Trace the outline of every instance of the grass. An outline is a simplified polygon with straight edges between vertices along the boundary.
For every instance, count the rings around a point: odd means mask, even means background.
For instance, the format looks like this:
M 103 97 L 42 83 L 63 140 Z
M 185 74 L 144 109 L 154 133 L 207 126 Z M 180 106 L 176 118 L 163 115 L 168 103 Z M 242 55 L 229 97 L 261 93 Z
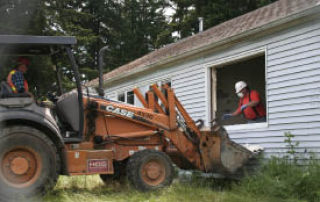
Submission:
M 240 196 L 229 191 L 222 191 L 220 187 L 213 186 L 213 180 L 202 180 L 198 179 L 194 180 L 190 183 L 180 183 L 176 181 L 170 187 L 156 191 L 143 193 L 144 192 L 139 192 L 129 187 L 127 182 L 123 185 L 115 183 L 108 185 L 103 185 L 98 176 L 80 176 L 78 177 L 60 177 L 56 188 L 45 196 L 44 201 L 57 202 L 72 202 L 76 201 L 79 202 L 122 201 L 142 201 L 155 202 L 190 201 L 206 201 L 210 202 L 239 201 L 247 201 L 245 202 L 257 201 L 257 199 L 253 199 L 250 195 L 244 196 Z M 270 201 L 269 199 L 259 198 L 259 201 Z
M 44 198 L 44 201 L 51 202 L 75 202 L 126 201 L 171 202 L 175 201 L 192 202 L 252 202 L 320 202 L 320 164 L 311 153 L 311 157 L 308 162 L 309 166 L 301 166 L 296 155 L 295 148 L 298 144 L 292 141 L 294 136 L 287 132 L 285 141 L 288 147 L 288 156 L 280 158 L 275 157 L 264 163 L 255 175 L 245 177 L 240 181 L 231 181 L 202 178 L 197 174 L 192 175 L 191 178 L 186 178 L 181 181 L 176 179 L 171 186 L 160 190 L 149 192 L 139 192 L 132 188 L 126 183 L 119 184 L 114 182 L 106 185 L 101 181 L 98 175 L 70 177 L 61 176 L 54 190 L 50 191 Z
M 132 188 L 126 183 L 122 184 L 116 183 L 105 185 L 97 175 L 70 177 L 61 176 L 54 190 L 49 193 L 45 196 L 44 201 L 57 202 L 85 202 L 120 201 L 141 201 L 156 202 L 158 201 L 165 202 L 179 201 L 238 202 L 315 202 L 320 201 L 320 164 L 312 161 L 310 167 L 302 167 L 283 158 L 274 158 L 264 165 L 260 172 L 253 176 L 247 177 L 239 182 L 234 182 L 199 178 L 198 175 L 185 182 L 175 181 L 170 187 L 151 192 L 139 192 Z

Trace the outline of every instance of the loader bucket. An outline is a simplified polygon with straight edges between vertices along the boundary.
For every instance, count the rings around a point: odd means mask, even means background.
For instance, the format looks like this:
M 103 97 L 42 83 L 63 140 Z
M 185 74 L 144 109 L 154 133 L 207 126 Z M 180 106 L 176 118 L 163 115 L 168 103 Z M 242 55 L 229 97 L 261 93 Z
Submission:
M 200 145 L 200 149 L 205 171 L 208 172 L 223 174 L 234 174 L 248 162 L 248 160 L 254 156 L 254 153 L 250 151 L 244 147 L 230 140 L 226 131 L 223 127 L 219 126 L 214 126 L 211 130 L 201 131 Z

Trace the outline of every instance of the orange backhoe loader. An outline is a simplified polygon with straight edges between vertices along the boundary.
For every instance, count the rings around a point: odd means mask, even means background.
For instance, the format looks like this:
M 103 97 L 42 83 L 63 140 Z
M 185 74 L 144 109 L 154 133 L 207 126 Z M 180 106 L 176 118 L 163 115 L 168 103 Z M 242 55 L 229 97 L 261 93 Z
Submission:
M 20 51 L 24 50 L 30 53 L 47 53 L 53 57 L 58 51 L 65 50 L 71 62 L 77 89 L 67 93 L 60 89 L 61 95 L 53 99 L 54 104 L 49 106 L 44 103 L 35 102 L 29 95 L 11 94 L 3 82 L 0 94 L 0 121 L 1 125 L 0 144 L 0 198 L 6 198 L 15 197 L 19 195 L 29 196 L 37 193 L 41 193 L 55 185 L 58 175 L 77 175 L 100 174 L 102 180 L 106 182 L 126 176 L 131 184 L 139 190 L 151 190 L 170 185 L 174 174 L 172 163 L 183 169 L 196 169 L 204 172 L 217 173 L 230 176 L 238 172 L 254 154 L 247 149 L 231 141 L 223 127 L 216 125 L 206 130 L 201 130 L 203 121 L 194 122 L 176 97 L 173 90 L 167 85 L 160 86 L 152 85 L 144 97 L 138 89 L 134 89 L 134 93 L 144 107 L 138 107 L 120 102 L 107 99 L 103 96 L 102 85 L 102 71 L 100 71 L 100 83 L 99 94 L 91 94 L 87 87 L 81 86 L 78 70 L 70 46 L 76 43 L 75 37 L 0 36 L 0 47 L 3 53 L 13 47 L 21 46 Z M 27 55 L 20 52 L 19 55 Z M 56 72 L 59 73 L 58 65 Z

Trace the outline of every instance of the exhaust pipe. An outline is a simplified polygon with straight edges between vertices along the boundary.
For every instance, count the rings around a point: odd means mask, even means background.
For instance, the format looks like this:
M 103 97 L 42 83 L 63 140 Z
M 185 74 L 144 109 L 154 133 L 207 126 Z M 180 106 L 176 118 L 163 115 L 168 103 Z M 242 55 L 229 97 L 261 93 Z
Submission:
M 108 46 L 103 46 L 105 47 L 102 47 L 99 51 L 98 68 L 99 66 L 98 72 L 99 70 L 99 83 L 98 92 L 99 96 L 103 96 L 105 95 L 103 87 L 103 68 L 105 64 L 103 59 L 104 57 L 104 53 L 108 48 Z

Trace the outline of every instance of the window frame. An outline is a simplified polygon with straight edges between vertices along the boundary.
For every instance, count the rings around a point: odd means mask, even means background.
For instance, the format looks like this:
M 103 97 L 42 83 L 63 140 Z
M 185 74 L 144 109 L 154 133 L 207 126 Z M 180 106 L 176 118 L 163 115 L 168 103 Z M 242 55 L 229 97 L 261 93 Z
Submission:
M 223 57 L 211 62 L 204 64 L 206 71 L 206 92 L 207 90 L 206 96 L 207 120 L 210 121 L 215 118 L 215 115 L 217 107 L 217 101 L 216 103 L 217 98 L 216 89 L 213 89 L 213 86 L 217 87 L 216 81 L 217 80 L 213 81 L 216 76 L 216 69 L 229 64 L 244 61 L 256 57 L 263 55 L 265 56 L 265 86 L 266 122 L 262 123 L 239 124 L 224 126 L 227 131 L 249 130 L 253 130 L 263 128 L 267 128 L 269 125 L 269 109 L 268 105 L 267 82 L 267 66 L 268 68 L 267 59 L 267 47 L 256 49 L 243 52 L 238 54 L 236 53 L 230 56 Z
M 135 105 L 135 95 L 133 91 L 132 90 L 130 91 L 126 91 L 125 95 L 126 94 L 126 96 L 125 96 L 126 98 L 126 103 L 128 104 Z M 133 98 L 131 98 L 133 102 L 134 103 L 129 103 L 128 97 L 129 97 L 129 94 L 132 94 L 130 96 L 133 96 Z
M 118 92 L 117 95 L 117 101 L 124 102 L 126 103 L 126 91 L 122 92 Z M 118 99 L 120 98 L 119 97 L 120 95 L 123 96 L 124 100 L 123 101 Z

